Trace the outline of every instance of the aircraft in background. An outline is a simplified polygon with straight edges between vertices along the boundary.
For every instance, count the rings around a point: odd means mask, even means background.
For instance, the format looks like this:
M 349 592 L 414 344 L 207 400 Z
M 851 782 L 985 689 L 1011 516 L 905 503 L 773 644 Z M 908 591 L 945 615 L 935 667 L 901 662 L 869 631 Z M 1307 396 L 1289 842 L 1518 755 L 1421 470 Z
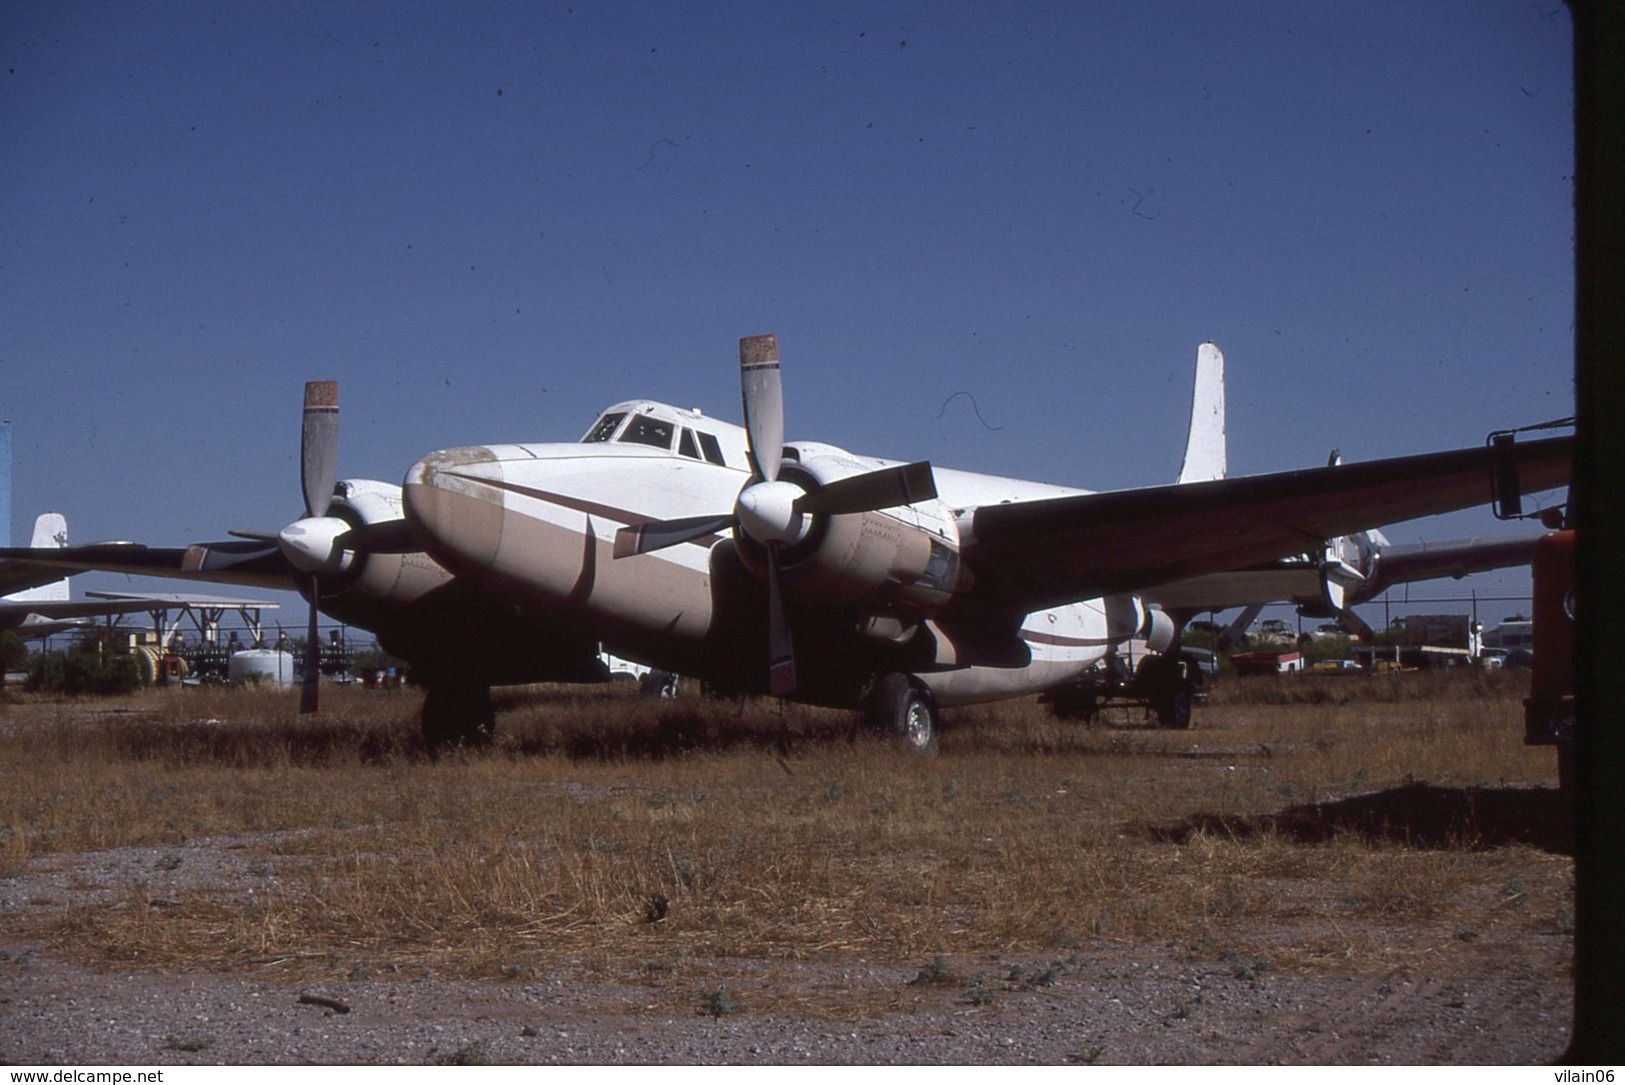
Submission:
M 70 581 L 58 568 L 31 569 L 7 569 L 7 575 L 0 577 L 0 587 L 13 589 L 0 599 L 0 630 L 10 630 L 24 639 L 36 639 L 84 625 L 85 617 L 56 613 L 53 606 L 70 601 Z M 60 513 L 44 513 L 36 518 L 31 543 L 33 549 L 59 549 L 66 545 L 67 535 L 66 519 Z
M 1313 550 L 1245 568 L 1200 575 L 1146 589 L 1145 598 L 1170 616 L 1179 631 L 1198 615 L 1242 608 L 1242 614 L 1229 625 L 1237 640 L 1266 604 L 1290 603 L 1305 617 L 1337 620 L 1346 630 L 1369 637 L 1371 629 L 1352 609 L 1399 584 L 1446 577 L 1458 579 L 1470 574 L 1531 563 L 1540 534 L 1474 538 L 1442 542 L 1394 545 L 1375 527 L 1326 540 Z M 1178 482 L 1214 481 L 1227 477 L 1223 356 L 1210 342 L 1198 349 L 1197 375 L 1187 447 Z M 1342 455 L 1334 448 L 1326 466 L 1339 467 Z
M 102 570 L 299 590 L 316 610 L 373 632 L 426 689 L 422 727 L 430 745 L 490 735 L 492 684 L 605 681 L 599 648 L 733 692 L 769 692 L 819 704 L 865 708 L 873 721 L 921 748 L 935 743 L 938 707 L 1043 691 L 1071 681 L 1131 637 L 1167 648 L 1181 625 L 1156 596 L 1194 578 L 1251 571 L 1325 551 L 1327 541 L 1371 526 L 1489 502 L 1500 458 L 1485 448 L 1238 479 L 1225 478 L 1222 354 L 1204 343 L 1179 484 L 1104 493 L 868 458 L 815 442 L 785 446 L 776 340 L 765 336 L 741 341 L 744 428 L 649 400 L 611 406 L 577 443 L 470 447 L 432 454 L 415 464 L 402 487 L 371 480 L 337 480 L 337 384 L 306 384 L 301 463 L 305 513 L 283 529 L 174 549 L 127 543 L 0 551 L 0 583 L 24 570 Z M 1531 493 L 1567 482 L 1572 443 L 1563 437 L 1511 449 L 1514 480 Z M 314 684 L 303 692 L 302 708 L 315 708 Z

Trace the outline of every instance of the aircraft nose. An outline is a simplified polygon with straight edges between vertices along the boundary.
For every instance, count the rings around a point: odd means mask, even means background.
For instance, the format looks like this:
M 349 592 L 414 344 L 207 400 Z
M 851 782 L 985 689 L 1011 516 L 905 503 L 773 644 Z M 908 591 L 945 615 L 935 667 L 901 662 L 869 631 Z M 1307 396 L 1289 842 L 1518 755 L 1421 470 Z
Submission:
M 503 512 L 503 467 L 496 453 L 488 447 L 478 446 L 435 452 L 417 461 L 408 472 L 403 483 L 404 512 L 410 528 L 432 556 L 453 570 L 470 565 L 488 565 L 493 559 L 501 539 Z

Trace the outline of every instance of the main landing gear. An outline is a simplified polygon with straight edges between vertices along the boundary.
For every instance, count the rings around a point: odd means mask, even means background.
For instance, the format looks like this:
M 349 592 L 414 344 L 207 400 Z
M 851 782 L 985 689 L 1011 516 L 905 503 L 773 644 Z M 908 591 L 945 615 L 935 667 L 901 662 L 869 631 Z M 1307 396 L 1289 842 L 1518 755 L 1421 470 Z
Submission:
M 433 754 L 459 746 L 474 747 L 489 745 L 495 733 L 495 712 L 489 686 L 444 683 L 426 685 L 421 717 L 422 735 L 425 744 Z
M 891 737 L 903 750 L 924 756 L 935 755 L 939 725 L 939 713 L 929 690 L 910 675 L 894 673 L 882 676 L 876 680 L 864 702 L 863 709 L 865 720 L 872 728 Z

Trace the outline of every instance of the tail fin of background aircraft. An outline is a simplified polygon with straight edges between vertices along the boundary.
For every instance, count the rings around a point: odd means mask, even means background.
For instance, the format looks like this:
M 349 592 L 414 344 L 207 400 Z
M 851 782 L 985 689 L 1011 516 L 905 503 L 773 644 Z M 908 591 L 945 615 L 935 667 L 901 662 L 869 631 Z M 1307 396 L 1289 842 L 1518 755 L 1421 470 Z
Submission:
M 61 548 L 67 546 L 67 527 L 65 517 L 61 514 L 52 512 L 40 515 L 36 520 L 31 545 L 35 548 Z M 65 577 L 59 581 L 17 593 L 6 597 L 9 601 L 26 602 L 66 601 L 70 599 L 69 579 Z
M 1218 347 L 1213 342 L 1205 342 L 1198 347 L 1195 386 L 1186 449 L 1178 480 L 1180 484 L 1221 479 L 1227 475 L 1227 452 L 1225 424 L 1224 359 Z

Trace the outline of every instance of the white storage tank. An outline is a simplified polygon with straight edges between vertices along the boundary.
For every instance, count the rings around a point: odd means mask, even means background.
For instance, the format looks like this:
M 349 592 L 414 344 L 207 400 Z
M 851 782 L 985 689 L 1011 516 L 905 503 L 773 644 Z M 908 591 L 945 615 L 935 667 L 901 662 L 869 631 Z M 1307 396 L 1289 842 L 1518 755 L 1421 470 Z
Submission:
M 277 688 L 288 688 L 294 685 L 294 657 L 291 653 L 267 649 L 252 649 L 233 653 L 228 662 L 228 678 L 232 683 L 241 685 L 265 683 Z

